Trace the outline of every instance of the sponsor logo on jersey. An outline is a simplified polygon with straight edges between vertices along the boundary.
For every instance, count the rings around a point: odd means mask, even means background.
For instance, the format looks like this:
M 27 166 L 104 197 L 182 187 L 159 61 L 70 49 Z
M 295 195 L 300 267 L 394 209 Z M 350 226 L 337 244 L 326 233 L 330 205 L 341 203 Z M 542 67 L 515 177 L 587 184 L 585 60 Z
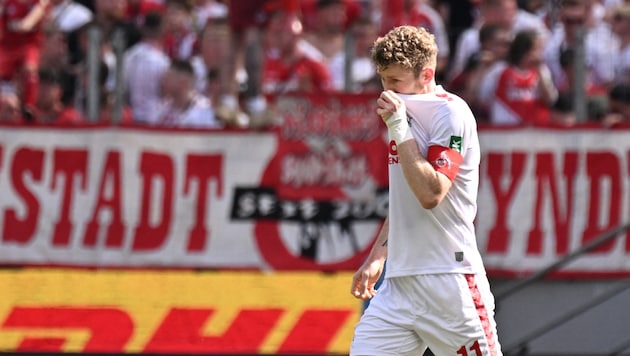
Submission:
M 460 153 L 462 153 L 462 141 L 463 141 L 461 136 L 452 136 L 450 137 L 449 148 L 450 148 Z

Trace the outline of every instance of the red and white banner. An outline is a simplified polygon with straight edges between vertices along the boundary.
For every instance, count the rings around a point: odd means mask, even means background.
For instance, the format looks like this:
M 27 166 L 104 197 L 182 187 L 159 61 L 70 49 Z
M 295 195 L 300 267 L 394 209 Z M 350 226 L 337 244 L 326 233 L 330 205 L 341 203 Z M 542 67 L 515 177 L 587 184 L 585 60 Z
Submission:
M 4 126 L 0 128 L 0 265 L 49 265 L 99 267 L 200 268 L 280 270 L 354 270 L 365 257 L 387 212 L 387 151 L 385 130 L 375 115 L 373 100 L 354 96 L 308 98 L 287 96 L 277 103 L 285 123 L 274 132 L 152 130 L 139 128 L 45 128 Z M 477 227 L 479 245 L 490 273 L 514 275 L 539 269 L 630 218 L 630 151 L 629 130 L 569 129 L 481 129 L 480 138 L 483 151 Z M 574 261 L 562 271 L 566 275 L 630 275 L 630 233 Z
M 519 273 L 539 270 L 604 233 L 630 221 L 630 143 L 628 130 L 580 129 L 517 129 L 513 130 L 483 130 L 480 135 L 483 154 L 477 223 L 477 236 L 488 269 L 497 272 Z M 587 276 L 630 275 L 630 231 L 578 258 L 561 271 L 559 275 Z

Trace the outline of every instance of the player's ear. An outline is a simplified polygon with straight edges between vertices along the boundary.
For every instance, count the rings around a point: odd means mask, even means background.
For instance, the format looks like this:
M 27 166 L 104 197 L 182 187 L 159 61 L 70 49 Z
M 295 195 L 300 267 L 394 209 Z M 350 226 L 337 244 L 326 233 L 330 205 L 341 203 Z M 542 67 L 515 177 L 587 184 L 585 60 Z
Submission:
M 425 67 L 422 71 L 420 75 L 421 75 L 421 78 L 424 83 L 427 83 L 433 80 L 435 73 L 434 69 L 430 67 Z

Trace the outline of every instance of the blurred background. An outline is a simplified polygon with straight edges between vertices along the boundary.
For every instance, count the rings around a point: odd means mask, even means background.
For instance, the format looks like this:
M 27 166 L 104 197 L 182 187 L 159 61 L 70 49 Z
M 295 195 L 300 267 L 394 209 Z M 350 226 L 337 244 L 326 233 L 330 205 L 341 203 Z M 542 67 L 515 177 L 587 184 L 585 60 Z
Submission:
M 428 28 L 439 45 L 437 83 L 466 100 L 477 117 L 482 154 L 476 237 L 495 293 L 499 337 L 505 355 L 630 355 L 629 313 L 630 289 L 630 73 L 630 5 L 623 0 L 452 0 L 2 0 L 0 10 L 0 354 L 67 354 L 348 355 L 354 325 L 366 306 L 348 293 L 353 272 L 366 256 L 387 213 L 387 132 L 374 111 L 381 84 L 369 56 L 373 41 L 394 26 L 405 24 Z

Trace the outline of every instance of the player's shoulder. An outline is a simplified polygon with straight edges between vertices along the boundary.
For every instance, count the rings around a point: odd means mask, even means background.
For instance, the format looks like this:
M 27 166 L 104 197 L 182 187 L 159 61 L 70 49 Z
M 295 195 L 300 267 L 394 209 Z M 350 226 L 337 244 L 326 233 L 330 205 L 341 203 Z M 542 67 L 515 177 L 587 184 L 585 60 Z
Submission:
M 471 125 L 476 125 L 476 121 L 468 103 L 463 99 L 457 95 L 440 88 L 441 90 L 436 91 L 436 96 L 441 100 L 441 104 L 438 109 L 437 115 L 443 123 L 450 125 L 461 126 L 462 128 Z
M 426 104 L 435 103 L 439 103 L 452 101 L 458 99 L 457 95 L 454 94 L 447 91 L 439 84 L 433 91 L 427 93 L 417 94 L 398 94 L 407 104 L 412 103 L 428 103 Z
M 423 94 L 404 97 L 407 106 L 408 112 L 431 122 L 431 126 L 447 126 L 464 128 L 470 126 L 476 122 L 469 106 L 462 98 L 455 94 L 447 91 L 442 86 L 438 86 L 434 92 Z
M 448 91 L 441 86 L 438 86 L 433 94 L 435 100 L 439 105 L 439 110 L 449 112 L 470 111 L 467 102 L 458 95 L 454 93 Z
M 425 115 L 429 113 L 433 113 L 433 115 L 438 115 L 443 111 L 465 110 L 468 106 L 462 98 L 457 95 L 446 90 L 440 85 L 438 85 L 435 90 L 429 93 L 410 95 L 401 95 L 407 106 L 408 111 L 414 111 L 421 112 Z

